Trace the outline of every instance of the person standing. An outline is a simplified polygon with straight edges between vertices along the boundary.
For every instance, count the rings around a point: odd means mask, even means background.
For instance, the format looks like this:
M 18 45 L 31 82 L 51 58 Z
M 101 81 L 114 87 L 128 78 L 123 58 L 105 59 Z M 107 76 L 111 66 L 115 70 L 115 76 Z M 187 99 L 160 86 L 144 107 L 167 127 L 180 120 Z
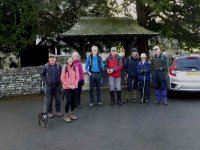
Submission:
M 134 104 L 135 103 L 137 102 L 138 94 L 138 80 L 137 67 L 139 60 L 139 56 L 138 52 L 136 48 L 132 48 L 130 52 L 131 52 L 131 55 L 127 58 L 125 63 L 124 68 L 127 74 L 127 90 L 124 102 L 129 101 L 132 94 L 133 100 Z
M 122 105 L 121 94 L 121 74 L 122 66 L 123 66 L 122 64 L 122 60 L 121 55 L 120 57 L 117 53 L 117 49 L 116 47 L 112 47 L 110 53 L 111 54 L 107 57 L 106 61 L 107 71 L 109 78 L 110 93 L 111 101 L 111 105 L 114 105 L 115 103 L 115 89 L 117 94 L 117 99 L 118 105 Z
M 82 87 L 84 84 L 84 74 L 82 65 L 80 61 L 80 56 L 78 52 L 73 52 L 72 55 L 74 67 L 75 65 L 78 69 L 79 73 L 79 77 L 78 88 L 76 90 L 76 101 L 75 105 L 77 108 L 81 108 L 82 107 L 81 104 L 81 99 Z
M 150 63 L 147 59 L 147 57 L 145 53 L 142 53 L 140 59 L 141 57 L 141 62 L 140 60 L 137 66 L 138 79 L 139 83 L 139 88 L 141 99 L 139 102 L 142 103 L 144 102 L 147 103 L 149 102 L 150 94 Z
M 56 115 L 59 117 L 61 117 L 61 84 L 60 77 L 62 68 L 61 65 L 60 66 L 56 60 L 56 57 L 52 54 L 50 54 L 48 63 L 43 66 L 42 70 L 40 75 L 43 82 L 45 82 L 46 88 L 46 92 L 45 92 L 47 95 L 47 109 L 48 117 L 53 119 L 54 115 L 52 108 L 52 104 L 53 98 L 55 95 L 55 101 L 56 101 L 55 105 L 56 111 Z
M 72 57 L 70 57 L 67 59 L 67 63 L 66 65 L 62 70 L 61 76 L 61 80 L 63 84 L 64 94 L 65 92 L 66 97 L 65 114 L 64 121 L 66 121 L 68 123 L 72 121 L 73 120 L 77 120 L 77 116 L 74 114 L 75 106 L 76 89 L 78 88 L 78 83 L 80 78 L 79 77 L 79 73 L 78 69 L 73 63 L 73 61 Z M 71 106 L 71 111 L 69 111 L 69 110 Z
M 96 46 L 92 46 L 92 54 L 91 54 L 87 57 L 86 62 L 85 69 L 89 76 L 90 82 L 90 100 L 89 107 L 93 107 L 95 104 L 94 92 L 94 88 L 96 85 L 97 95 L 97 105 L 102 106 L 103 104 L 101 100 L 101 88 L 100 90 L 101 84 L 101 73 L 103 72 L 104 66 L 103 61 L 101 56 L 99 56 L 98 51 L 98 47 Z
M 157 46 L 156 45 L 153 49 L 155 53 L 155 54 L 152 58 L 151 62 L 152 74 L 153 81 L 155 88 L 155 93 L 156 99 L 155 104 L 160 104 L 163 100 L 163 104 L 166 105 L 168 104 L 167 95 L 167 87 L 165 71 L 167 68 L 167 60 L 165 56 L 166 55 L 161 54 L 161 51 L 159 47 Z

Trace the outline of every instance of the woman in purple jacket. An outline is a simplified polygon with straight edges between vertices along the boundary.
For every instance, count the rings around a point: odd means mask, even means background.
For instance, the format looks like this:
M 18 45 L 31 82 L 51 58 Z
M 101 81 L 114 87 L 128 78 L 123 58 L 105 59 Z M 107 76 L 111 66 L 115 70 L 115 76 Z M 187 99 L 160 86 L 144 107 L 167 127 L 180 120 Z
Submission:
M 81 108 L 81 96 L 80 98 L 82 90 L 82 86 L 84 85 L 84 76 L 83 69 L 82 65 L 80 61 L 80 56 L 78 52 L 73 52 L 72 55 L 74 67 L 75 65 L 78 69 L 79 73 L 79 78 L 78 87 L 76 91 L 76 106 L 77 108 Z

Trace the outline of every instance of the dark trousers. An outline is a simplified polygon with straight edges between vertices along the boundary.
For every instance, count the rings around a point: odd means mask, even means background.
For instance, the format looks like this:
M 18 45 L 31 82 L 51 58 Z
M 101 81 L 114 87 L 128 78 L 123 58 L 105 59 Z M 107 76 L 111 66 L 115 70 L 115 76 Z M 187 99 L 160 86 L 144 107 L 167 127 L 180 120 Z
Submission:
M 59 84 L 57 85 L 46 85 L 47 102 L 47 111 L 48 113 L 52 113 L 52 104 L 53 98 L 55 95 L 55 99 L 56 103 L 55 104 L 56 112 L 60 112 L 61 110 L 61 85 Z
M 94 93 L 94 87 L 96 87 L 97 97 L 97 102 L 101 102 L 101 89 L 100 91 L 101 83 L 101 74 L 94 73 L 93 72 L 91 76 L 90 74 L 90 102 L 93 103 L 95 102 Z
M 133 89 L 137 89 L 138 87 L 138 77 L 128 76 L 127 81 L 127 90 L 130 91 Z
M 142 98 L 143 93 L 144 95 L 144 98 L 147 100 L 149 100 L 150 94 L 150 81 L 148 80 L 145 81 L 145 87 L 144 84 L 144 80 L 139 80 L 139 91 Z M 144 89 L 144 93 L 143 92 L 143 87 Z
M 82 88 L 83 84 L 81 82 L 83 81 L 79 81 L 78 86 L 78 88 L 76 90 L 76 105 L 80 105 L 81 103 L 81 98 Z
M 76 89 L 72 90 L 73 89 L 66 89 L 64 90 L 66 98 L 65 113 L 68 113 L 69 111 L 70 105 L 71 107 L 71 112 L 74 111 L 75 107 L 75 103 Z
M 167 86 L 165 73 L 164 71 L 160 71 L 158 70 L 159 71 L 154 71 L 153 74 L 153 80 L 155 88 L 155 91 L 156 99 L 158 102 L 161 101 L 162 98 L 164 101 L 167 101 Z

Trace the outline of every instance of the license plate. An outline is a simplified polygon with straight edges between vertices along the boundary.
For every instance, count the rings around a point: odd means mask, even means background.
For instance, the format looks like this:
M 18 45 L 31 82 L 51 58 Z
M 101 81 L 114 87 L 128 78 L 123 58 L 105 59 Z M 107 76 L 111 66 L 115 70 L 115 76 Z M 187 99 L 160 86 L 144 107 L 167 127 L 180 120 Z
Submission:
M 200 76 L 200 72 L 186 72 L 186 75 L 189 76 Z

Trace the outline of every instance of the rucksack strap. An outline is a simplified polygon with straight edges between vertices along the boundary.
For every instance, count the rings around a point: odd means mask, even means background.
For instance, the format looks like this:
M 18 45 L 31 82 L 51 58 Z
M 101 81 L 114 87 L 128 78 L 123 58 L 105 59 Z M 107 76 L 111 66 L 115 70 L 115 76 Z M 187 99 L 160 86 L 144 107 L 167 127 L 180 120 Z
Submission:
M 98 53 L 97 55 L 97 57 L 98 65 L 101 73 L 102 71 L 101 63 L 102 59 L 101 61 L 101 55 L 100 57 Z M 89 70 L 91 73 L 92 64 L 93 54 L 90 54 L 89 58 L 90 56 L 89 61 Z

